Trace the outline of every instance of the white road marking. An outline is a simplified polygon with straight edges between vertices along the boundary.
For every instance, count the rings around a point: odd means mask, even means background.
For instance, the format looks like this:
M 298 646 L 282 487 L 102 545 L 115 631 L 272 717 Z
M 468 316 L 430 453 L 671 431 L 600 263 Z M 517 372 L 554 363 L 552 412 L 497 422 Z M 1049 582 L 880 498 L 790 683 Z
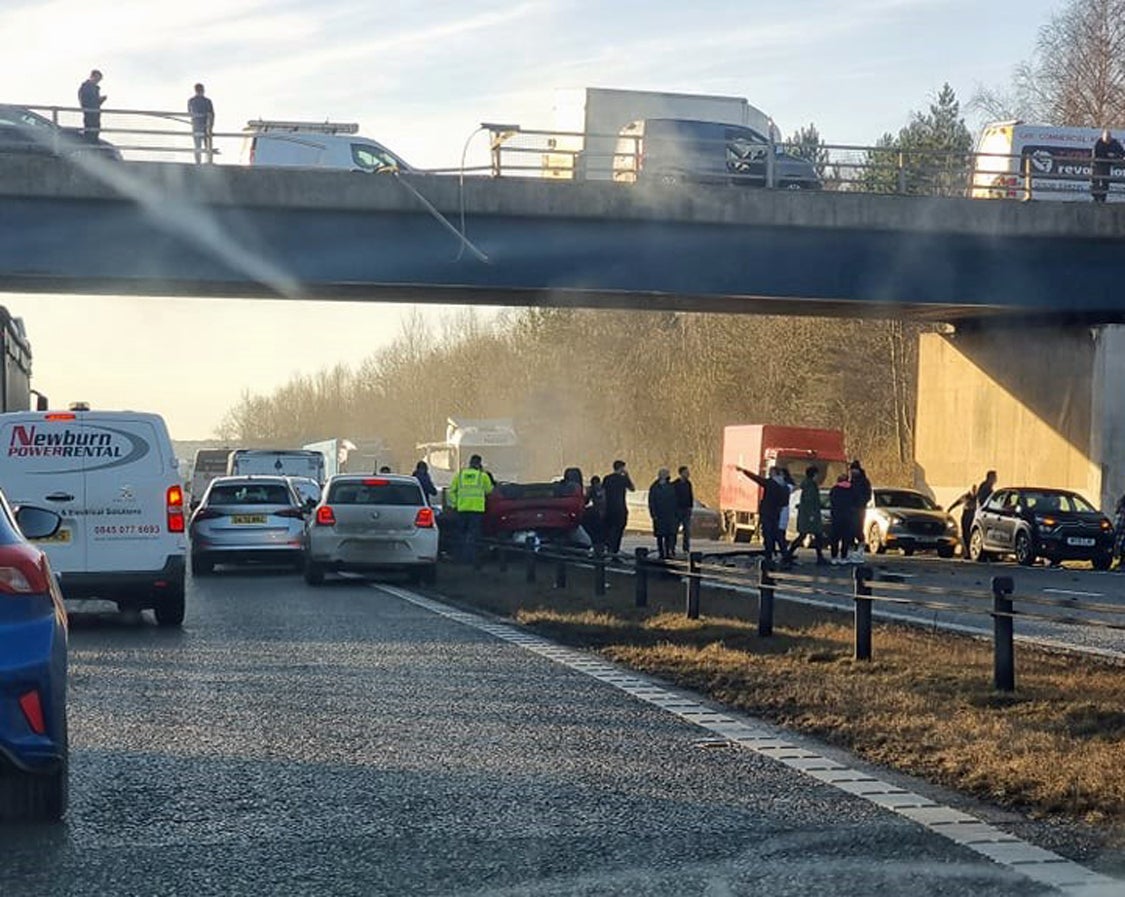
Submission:
M 888 810 L 1033 881 L 1052 888 L 1069 897 L 1121 897 L 1125 882 L 1101 875 L 1059 855 L 1036 846 L 965 813 L 880 780 L 801 747 L 787 743 L 785 737 L 753 717 L 733 711 L 717 711 L 696 700 L 690 693 L 672 689 L 658 680 L 622 668 L 593 655 L 554 643 L 519 627 L 456 608 L 399 587 L 379 585 L 375 588 L 430 612 L 481 631 L 605 683 L 733 743 L 774 760 L 802 774 Z
M 1075 590 L 1046 588 L 1042 589 L 1044 593 L 1079 597 L 1104 597 L 1104 593 Z

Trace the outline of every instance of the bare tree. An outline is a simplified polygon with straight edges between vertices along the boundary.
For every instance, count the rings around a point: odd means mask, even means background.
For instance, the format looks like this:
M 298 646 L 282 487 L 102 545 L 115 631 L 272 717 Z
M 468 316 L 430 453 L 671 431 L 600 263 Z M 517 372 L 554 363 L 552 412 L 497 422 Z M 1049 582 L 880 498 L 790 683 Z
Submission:
M 1041 27 L 1032 57 L 1016 67 L 1009 89 L 979 88 L 969 104 L 972 109 L 994 119 L 1023 118 L 1050 124 L 1100 127 L 1125 124 L 1125 0 L 1071 0 Z

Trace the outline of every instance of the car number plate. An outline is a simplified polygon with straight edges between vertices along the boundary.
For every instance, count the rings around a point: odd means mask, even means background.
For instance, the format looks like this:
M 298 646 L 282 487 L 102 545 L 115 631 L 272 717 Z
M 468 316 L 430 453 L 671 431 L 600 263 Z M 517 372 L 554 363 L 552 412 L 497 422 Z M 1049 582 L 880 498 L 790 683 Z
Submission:
M 266 523 L 266 515 L 232 515 L 231 520 L 234 525 L 247 525 L 262 524 Z
M 1072 537 L 1067 539 L 1067 546 L 1084 547 L 1090 547 L 1095 545 L 1095 538 L 1086 538 Z
M 71 530 L 61 527 L 54 535 L 43 539 L 31 540 L 37 544 L 66 544 L 71 542 Z

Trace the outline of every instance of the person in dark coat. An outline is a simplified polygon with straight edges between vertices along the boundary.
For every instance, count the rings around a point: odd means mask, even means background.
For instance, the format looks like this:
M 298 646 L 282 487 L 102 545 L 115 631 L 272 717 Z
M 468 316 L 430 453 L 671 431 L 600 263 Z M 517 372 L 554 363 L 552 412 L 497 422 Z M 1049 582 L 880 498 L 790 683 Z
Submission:
M 596 552 L 605 545 L 606 531 L 605 525 L 607 505 L 605 491 L 600 477 L 595 475 L 590 478 L 590 484 L 586 491 L 586 503 L 583 515 L 583 527 L 590 538 L 593 547 Z
M 978 508 L 983 507 L 993 492 L 998 478 L 997 472 L 994 470 L 987 471 L 985 479 L 980 483 L 976 490 L 977 504 Z
M 690 472 L 688 466 L 681 466 L 678 470 L 678 477 L 673 483 L 677 501 L 677 537 L 682 530 L 682 546 L 685 554 L 690 554 L 692 512 L 695 504 L 693 485 L 690 479 Z M 675 538 L 672 545 L 675 549 Z
M 777 468 L 771 468 L 769 477 L 763 477 L 750 470 L 736 465 L 737 470 L 763 487 L 759 503 L 759 515 L 765 556 L 767 560 L 772 560 L 776 551 L 782 558 L 787 554 L 784 533 L 780 528 L 781 511 L 789 505 L 790 489 L 785 479 L 784 472 Z
M 213 163 L 213 135 L 215 114 L 212 102 L 205 94 L 205 89 L 203 83 L 195 83 L 193 96 L 188 99 L 187 107 L 191 120 L 194 148 L 194 156 L 196 164 L 201 164 L 205 154 L 208 163 Z
M 667 468 L 660 468 L 656 479 L 648 489 L 648 506 L 653 525 L 653 531 L 656 538 L 658 554 L 661 560 L 667 560 L 675 557 L 675 547 L 677 523 L 677 507 L 676 492 L 670 480 L 670 474 Z
M 832 564 L 847 563 L 847 555 L 853 540 L 852 532 L 855 520 L 855 500 L 853 496 L 853 484 L 847 473 L 841 473 L 829 494 L 831 518 L 830 533 L 830 551 Z
M 854 508 L 854 520 L 851 531 L 853 544 L 849 549 L 854 547 L 857 556 L 855 560 L 862 563 L 866 532 L 866 511 L 872 495 L 872 486 L 859 460 L 855 458 L 850 465 L 849 478 L 853 487 L 852 497 Z
M 103 77 L 101 72 L 95 69 L 91 73 L 89 78 L 80 85 L 78 92 L 79 105 L 83 111 L 83 136 L 92 142 L 98 142 L 100 133 L 100 122 L 101 108 L 108 97 L 101 95 L 99 85 Z
M 814 464 L 806 468 L 805 476 L 800 485 L 800 495 L 797 513 L 797 528 L 798 534 L 789 547 L 789 557 L 793 558 L 797 549 L 806 538 L 811 538 L 816 555 L 818 566 L 827 563 L 823 553 L 823 525 L 821 514 L 819 481 L 820 471 Z
M 949 506 L 948 510 L 951 514 L 959 506 L 963 507 L 960 519 L 960 534 L 961 532 L 963 558 L 968 559 L 970 555 L 969 553 L 971 528 L 978 505 L 978 487 L 974 484 L 968 491 L 960 496 Z
M 620 554 L 621 541 L 627 524 L 628 514 L 626 499 L 627 492 L 635 491 L 635 487 L 626 469 L 626 461 L 616 459 L 613 463 L 613 473 L 605 477 L 602 484 L 606 497 L 606 510 L 605 531 L 607 551 L 615 556 Z
M 1125 148 L 1111 133 L 1107 127 L 1094 145 L 1092 154 L 1093 158 L 1092 170 L 1091 191 L 1093 201 L 1103 203 L 1105 202 L 1109 191 L 1112 174 L 1113 163 L 1125 160 Z
M 427 462 L 420 460 L 417 464 L 415 469 L 413 475 L 418 481 L 428 503 L 439 494 L 435 486 L 429 471 Z

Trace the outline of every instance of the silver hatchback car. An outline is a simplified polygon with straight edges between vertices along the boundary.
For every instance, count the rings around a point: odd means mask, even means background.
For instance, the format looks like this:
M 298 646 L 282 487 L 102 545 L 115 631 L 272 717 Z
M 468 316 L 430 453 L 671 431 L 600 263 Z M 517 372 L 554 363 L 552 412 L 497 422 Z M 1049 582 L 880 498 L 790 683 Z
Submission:
M 415 582 L 431 580 L 436 568 L 439 535 L 433 510 L 427 503 L 420 484 L 412 476 L 392 475 L 338 475 L 330 478 L 325 487 L 323 497 L 308 525 L 308 552 L 305 570 L 306 581 L 313 586 L 321 584 L 327 571 L 364 573 L 382 570 L 405 570 Z
M 194 576 L 211 574 L 216 564 L 256 562 L 292 565 L 297 570 L 303 569 L 305 552 L 305 508 L 287 478 L 280 476 L 230 476 L 216 478 L 209 485 L 191 520 L 189 531 L 191 546 L 191 569 Z

